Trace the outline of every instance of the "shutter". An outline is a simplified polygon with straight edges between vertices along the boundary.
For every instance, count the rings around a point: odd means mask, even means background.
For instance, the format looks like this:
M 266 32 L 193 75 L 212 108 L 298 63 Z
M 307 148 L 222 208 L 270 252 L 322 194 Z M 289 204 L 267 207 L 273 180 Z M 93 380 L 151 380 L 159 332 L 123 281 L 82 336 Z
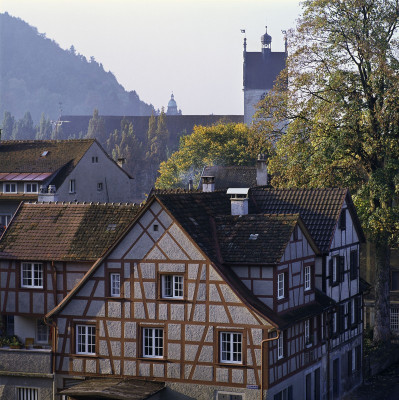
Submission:
M 330 258 L 329 263 L 329 274 L 330 286 L 332 286 L 333 282 L 333 260 L 334 259 Z
M 357 323 L 360 323 L 362 320 L 362 303 L 361 298 L 360 296 L 356 297 L 357 303 L 356 305 L 355 303 L 357 315 L 356 320 Z
M 355 347 L 356 355 L 356 369 L 357 371 L 361 370 L 361 363 L 362 359 L 361 354 L 361 346 L 359 345 Z
M 345 315 L 345 307 L 344 305 L 340 305 L 339 308 L 339 316 L 338 314 L 339 320 L 339 325 L 338 329 L 339 333 L 341 333 L 345 331 L 345 325 L 344 321 Z
M 339 273 L 339 281 L 342 282 L 344 281 L 345 263 L 345 257 L 343 256 L 339 256 L 339 272 L 337 270 L 337 273 Z

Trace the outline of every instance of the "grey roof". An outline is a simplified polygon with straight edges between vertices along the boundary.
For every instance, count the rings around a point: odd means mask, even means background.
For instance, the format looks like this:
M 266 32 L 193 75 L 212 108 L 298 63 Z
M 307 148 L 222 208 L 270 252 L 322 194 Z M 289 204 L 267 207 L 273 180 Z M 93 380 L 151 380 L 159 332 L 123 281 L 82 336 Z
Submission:
M 256 166 L 205 166 L 202 176 L 215 176 L 215 189 L 227 189 L 233 187 L 238 188 L 251 187 L 256 186 Z M 201 187 L 202 187 L 202 182 L 200 183 Z

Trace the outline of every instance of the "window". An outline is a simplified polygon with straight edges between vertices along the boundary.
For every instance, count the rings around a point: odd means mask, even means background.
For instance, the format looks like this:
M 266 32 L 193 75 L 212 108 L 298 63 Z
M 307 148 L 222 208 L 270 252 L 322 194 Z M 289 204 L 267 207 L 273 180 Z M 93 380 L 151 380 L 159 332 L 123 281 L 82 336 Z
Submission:
M 344 230 L 346 229 L 346 209 L 343 209 L 341 212 L 339 220 L 339 224 L 338 225 L 339 229 Z
M 391 290 L 394 291 L 398 291 L 399 289 L 399 271 L 391 271 Z
M 347 301 L 344 305 L 343 310 L 343 320 L 344 330 L 347 330 L 349 326 L 348 320 L 349 308 L 349 304 Z
M 43 320 L 37 320 L 36 327 L 36 341 L 40 343 L 48 343 L 49 339 L 49 329 L 47 325 L 45 324 Z
M 308 319 L 304 321 L 304 333 L 305 345 L 309 345 L 311 344 L 310 327 L 310 320 Z
M 38 389 L 34 388 L 18 387 L 16 388 L 17 392 L 17 400 L 38 400 L 39 398 L 38 393 Z
M 75 193 L 76 191 L 76 184 L 75 179 L 71 179 L 69 182 L 69 193 Z
M 320 375 L 320 368 L 317 368 L 314 372 L 314 400 L 320 400 L 321 398 L 321 394 Z
M 29 288 L 43 288 L 43 265 L 40 263 L 23 263 L 21 267 L 22 271 L 21 277 L 22 279 L 22 287 Z
M 277 297 L 278 299 L 282 299 L 285 297 L 284 288 L 285 279 L 284 273 L 279 273 L 281 274 L 278 274 L 277 288 L 278 290 Z
M 334 398 L 338 397 L 339 395 L 339 384 L 340 380 L 339 367 L 339 360 L 338 358 L 334 360 L 333 361 L 333 394 Z
M 3 315 L 2 319 L 3 327 L 3 335 L 8 336 L 13 336 L 14 334 L 14 316 L 12 315 Z
M 293 241 L 298 241 L 298 228 L 297 224 L 294 228 L 293 233 Z
M 398 333 L 399 331 L 399 308 L 391 308 L 390 311 L 390 326 L 392 331 Z
M 5 182 L 3 185 L 3 192 L 6 193 L 17 193 L 17 184 L 15 183 Z
M 11 215 L 0 215 L 0 236 L 9 223 L 11 219 Z
M 304 276 L 305 290 L 310 290 L 311 288 L 311 266 L 305 266 L 304 272 Z
M 284 357 L 284 349 L 283 347 L 284 343 L 283 332 L 281 332 L 279 337 L 277 341 L 277 351 L 278 359 L 280 359 Z
M 333 256 L 329 261 L 329 267 L 330 285 L 335 285 L 344 280 L 344 268 L 345 260 L 344 256 L 340 256 L 336 255 L 338 256 Z
M 352 250 L 350 253 L 350 279 L 352 280 L 357 278 L 358 274 L 358 251 L 356 250 Z
M 293 398 L 293 390 L 292 385 L 291 385 L 286 388 L 282 390 L 274 395 L 274 400 L 292 400 Z
M 153 231 L 155 232 L 159 230 L 159 225 L 158 224 L 154 224 L 153 227 Z
M 95 326 L 89 325 L 76 325 L 76 354 L 95 354 L 96 334 L 96 330 Z
M 337 335 L 338 333 L 338 323 L 337 312 L 334 312 L 332 316 L 332 331 L 333 335 Z
M 217 400 L 243 400 L 244 398 L 244 396 L 245 395 L 236 393 L 220 392 L 218 390 L 217 395 Z
M 164 331 L 163 328 L 143 328 L 143 357 L 162 358 L 163 356 L 163 335 Z
M 305 385 L 306 397 L 305 395 L 306 400 L 312 400 L 311 385 L 311 375 L 310 373 L 305 376 Z
M 102 191 L 103 189 L 103 183 L 102 182 L 98 182 L 97 185 L 97 189 L 98 191 Z
M 93 156 L 92 159 L 92 163 L 98 163 L 98 157 L 97 156 Z
M 38 184 L 36 183 L 26 183 L 25 186 L 25 193 L 38 193 Z
M 220 332 L 220 361 L 223 363 L 242 363 L 242 333 L 226 332 Z
M 165 298 L 183 298 L 183 276 L 181 275 L 162 275 L 162 297 Z
M 120 274 L 118 273 L 111 273 L 110 276 L 110 293 L 111 297 L 120 297 L 121 295 L 121 290 Z

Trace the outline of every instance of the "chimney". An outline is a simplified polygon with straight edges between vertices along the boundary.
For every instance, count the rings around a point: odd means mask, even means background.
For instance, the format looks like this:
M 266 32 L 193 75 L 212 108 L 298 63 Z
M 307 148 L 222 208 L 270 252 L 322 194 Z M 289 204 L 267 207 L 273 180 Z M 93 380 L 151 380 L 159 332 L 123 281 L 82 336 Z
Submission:
M 230 195 L 231 205 L 231 215 L 247 215 L 248 213 L 248 198 L 249 188 L 230 188 L 227 190 L 227 194 Z
M 118 158 L 117 165 L 118 163 L 119 167 L 123 168 L 123 166 L 126 162 L 126 158 L 122 157 L 123 158 Z
M 256 182 L 257 186 L 264 186 L 268 185 L 268 175 L 267 171 L 266 158 L 265 154 L 259 154 L 258 156 L 256 170 Z
M 193 179 L 190 178 L 188 184 L 188 190 L 191 191 L 193 190 Z
M 54 202 L 58 201 L 58 195 L 56 192 L 56 186 L 54 185 L 50 185 L 47 187 L 44 185 L 40 185 L 40 189 L 38 195 L 38 201 L 41 202 Z
M 215 188 L 215 177 L 213 176 L 202 176 L 202 191 L 205 192 L 214 192 Z

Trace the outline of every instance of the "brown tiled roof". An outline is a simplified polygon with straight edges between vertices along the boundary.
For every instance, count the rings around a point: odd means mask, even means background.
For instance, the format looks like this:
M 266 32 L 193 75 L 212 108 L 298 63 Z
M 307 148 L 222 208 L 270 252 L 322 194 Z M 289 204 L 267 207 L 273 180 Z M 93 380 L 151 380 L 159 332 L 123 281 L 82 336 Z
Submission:
M 115 204 L 49 203 L 23 203 L 0 240 L 0 259 L 49 260 L 60 261 L 75 260 L 91 262 L 98 259 L 120 236 L 138 213 L 140 206 L 131 204 L 125 205 Z
M 257 185 L 256 178 L 256 167 L 252 166 L 206 166 L 202 174 L 204 176 L 215 176 L 215 189 L 244 188 L 253 187 Z M 202 183 L 200 185 L 202 188 Z
M 344 201 L 346 200 L 350 211 L 355 223 L 356 228 L 361 240 L 364 238 L 354 207 L 347 189 L 336 188 L 318 189 L 283 189 L 261 188 L 252 188 L 250 191 L 250 213 L 299 213 L 314 240 L 319 248 L 323 252 L 328 252 L 331 244 L 336 225 L 338 221 Z
M 19 173 L 38 172 L 55 172 L 67 163 L 71 163 L 73 169 L 95 140 L 93 139 L 82 139 L 80 140 L 48 140 L 44 141 L 40 140 L 34 141 L 0 141 L 0 172 Z M 45 151 L 49 152 L 45 156 L 41 156 Z
M 276 264 L 280 262 L 293 230 L 299 219 L 299 215 L 263 215 L 251 214 L 253 215 L 235 216 L 219 216 L 215 218 L 217 241 L 220 251 L 221 261 L 225 263 L 258 264 Z

